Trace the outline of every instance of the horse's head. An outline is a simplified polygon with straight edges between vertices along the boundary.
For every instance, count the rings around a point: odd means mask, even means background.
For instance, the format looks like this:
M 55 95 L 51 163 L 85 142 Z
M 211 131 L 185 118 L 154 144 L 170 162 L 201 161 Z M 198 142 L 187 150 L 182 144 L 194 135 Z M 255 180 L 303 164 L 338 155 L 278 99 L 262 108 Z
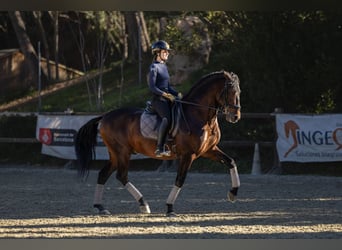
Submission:
M 224 71 L 225 77 L 226 79 L 224 84 L 224 88 L 220 96 L 220 101 L 222 104 L 223 108 L 223 112 L 225 115 L 227 121 L 233 123 L 235 123 L 239 121 L 241 117 L 241 111 L 240 113 L 241 108 L 240 103 L 240 95 L 241 91 L 239 85 L 239 79 L 237 75 L 232 72 L 231 73 L 225 72 Z
M 191 107 L 201 108 L 206 115 L 205 109 L 216 110 L 215 115 L 217 115 L 217 112 L 221 110 L 225 114 L 227 122 L 235 123 L 240 120 L 241 116 L 240 109 L 240 94 L 239 79 L 237 75 L 231 72 L 229 73 L 224 70 L 220 71 L 213 72 L 202 77 L 190 90 L 184 97 L 182 103 L 186 103 L 194 105 Z M 212 115 L 215 113 L 211 111 Z

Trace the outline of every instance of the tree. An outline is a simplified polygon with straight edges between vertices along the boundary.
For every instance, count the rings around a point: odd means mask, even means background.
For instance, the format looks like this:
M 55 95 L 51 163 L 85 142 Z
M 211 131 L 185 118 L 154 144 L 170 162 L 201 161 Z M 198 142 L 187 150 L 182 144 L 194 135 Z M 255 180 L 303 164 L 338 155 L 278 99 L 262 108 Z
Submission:
M 51 74 L 50 59 L 49 44 L 47 40 L 47 36 L 41 19 L 42 15 L 42 12 L 40 11 L 33 11 L 33 14 L 35 18 L 38 25 L 39 29 L 41 35 L 45 53 L 45 57 L 47 62 L 47 70 L 48 76 L 47 74 L 48 80 L 51 80 Z
M 54 30 L 54 46 L 55 64 L 55 78 L 58 82 L 59 78 L 59 12 L 57 11 L 53 11 L 55 12 L 50 12 L 50 15 L 53 21 L 54 25 L 53 24 Z
M 8 13 L 12 24 L 16 34 L 20 47 L 21 50 L 25 56 L 25 60 L 27 60 L 27 64 L 29 68 L 30 85 L 35 83 L 37 82 L 38 64 L 38 59 L 37 54 L 33 46 L 27 33 L 26 32 L 26 28 L 25 23 L 21 15 L 20 11 L 9 11 Z
M 86 74 L 88 70 L 96 68 L 99 72 L 97 79 L 92 80 L 90 85 L 87 78 L 86 80 L 90 106 L 92 107 L 92 103 L 91 98 L 92 94 L 95 97 L 97 110 L 101 110 L 104 103 L 103 96 L 103 75 L 105 68 L 105 62 L 107 57 L 109 53 L 109 44 L 111 41 L 110 37 L 112 38 L 114 37 L 108 35 L 112 32 L 112 25 L 110 17 L 110 13 L 103 11 L 96 11 L 94 12 L 91 11 L 82 13 L 76 12 L 78 20 L 75 22 L 77 23 L 78 35 L 76 35 L 76 32 L 72 29 L 75 40 L 80 52 L 83 70 Z M 89 28 L 95 32 L 96 42 L 96 48 L 92 48 L 97 52 L 94 54 L 95 60 L 95 64 L 92 64 L 86 51 L 86 41 L 81 27 L 82 19 L 83 14 L 90 23 Z
M 139 12 L 128 11 L 124 13 L 126 25 L 126 28 L 128 36 L 129 45 L 129 52 L 128 59 L 131 61 L 136 62 L 138 57 L 138 52 L 141 48 L 143 52 L 147 52 L 148 49 L 150 45 L 150 40 L 149 35 L 147 31 L 145 20 L 143 13 L 143 12 L 139 11 Z

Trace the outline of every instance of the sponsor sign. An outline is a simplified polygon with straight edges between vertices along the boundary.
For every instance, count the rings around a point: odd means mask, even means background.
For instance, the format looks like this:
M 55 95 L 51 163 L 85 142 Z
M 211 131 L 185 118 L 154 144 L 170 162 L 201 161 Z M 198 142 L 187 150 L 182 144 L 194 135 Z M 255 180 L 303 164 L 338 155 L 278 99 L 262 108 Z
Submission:
M 278 137 L 276 145 L 279 159 L 280 161 L 301 162 L 319 162 L 342 161 L 342 115 L 337 114 L 325 115 L 296 115 L 278 114 L 276 117 L 276 125 Z
M 38 115 L 37 122 L 36 133 L 36 137 L 42 144 L 42 148 L 41 152 L 44 154 L 64 159 L 76 160 L 76 156 L 74 146 L 74 144 L 77 132 L 81 126 L 82 126 L 96 116 L 88 115 L 84 115 L 80 116 L 76 115 Z M 97 145 L 95 148 L 96 156 L 96 160 L 108 160 L 109 158 L 107 149 L 104 144 L 100 135 L 98 133 L 97 140 Z M 135 155 L 132 155 L 131 159 L 140 159 L 145 157 L 139 154 Z

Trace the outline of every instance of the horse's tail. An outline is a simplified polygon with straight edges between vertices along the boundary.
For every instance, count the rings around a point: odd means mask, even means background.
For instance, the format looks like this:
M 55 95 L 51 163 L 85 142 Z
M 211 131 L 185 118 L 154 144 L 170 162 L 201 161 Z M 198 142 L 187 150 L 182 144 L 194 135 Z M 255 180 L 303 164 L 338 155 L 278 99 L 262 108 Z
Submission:
M 98 131 L 97 127 L 99 122 L 102 118 L 102 116 L 100 116 L 90 120 L 79 129 L 75 141 L 75 151 L 77 159 L 78 165 L 78 172 L 81 177 L 88 177 L 90 165 L 91 161 L 96 157 L 95 151 L 95 147 L 97 143 L 97 139 L 96 141 Z

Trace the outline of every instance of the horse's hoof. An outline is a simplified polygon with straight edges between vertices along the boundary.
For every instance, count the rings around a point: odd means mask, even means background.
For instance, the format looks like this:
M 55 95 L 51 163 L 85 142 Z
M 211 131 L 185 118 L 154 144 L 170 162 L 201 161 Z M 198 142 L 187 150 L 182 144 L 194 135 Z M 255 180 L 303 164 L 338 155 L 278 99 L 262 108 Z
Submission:
M 177 214 L 176 213 L 172 211 L 173 212 L 167 212 L 166 215 L 168 217 L 177 217 Z
M 149 205 L 141 205 L 140 208 L 141 213 L 148 214 L 152 213 L 151 212 Z
M 229 201 L 233 203 L 236 201 L 236 197 L 233 193 L 229 191 L 227 195 L 228 201 Z
M 100 204 L 95 204 L 94 207 L 96 212 L 100 215 L 110 215 L 111 213 Z
M 99 211 L 99 215 L 110 215 L 111 213 L 106 209 Z

